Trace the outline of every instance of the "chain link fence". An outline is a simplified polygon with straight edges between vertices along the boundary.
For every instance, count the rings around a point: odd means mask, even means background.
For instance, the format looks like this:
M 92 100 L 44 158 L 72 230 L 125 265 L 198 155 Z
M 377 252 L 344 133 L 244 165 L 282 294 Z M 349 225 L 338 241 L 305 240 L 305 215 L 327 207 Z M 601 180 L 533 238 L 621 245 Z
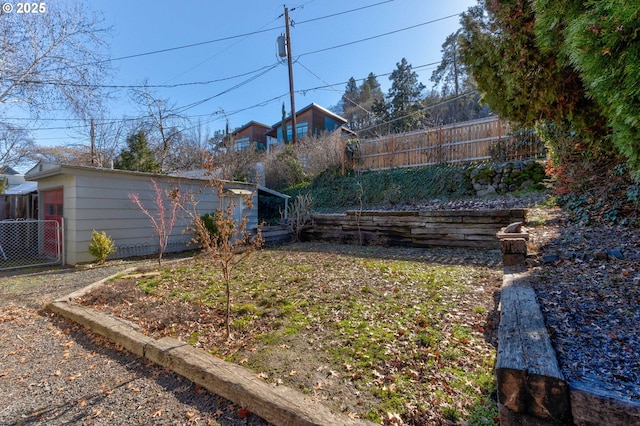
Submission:
M 15 220 L 0 220 L 0 270 L 55 264 L 63 263 L 62 252 L 63 231 L 61 224 L 55 220 L 40 220 L 19 219 Z

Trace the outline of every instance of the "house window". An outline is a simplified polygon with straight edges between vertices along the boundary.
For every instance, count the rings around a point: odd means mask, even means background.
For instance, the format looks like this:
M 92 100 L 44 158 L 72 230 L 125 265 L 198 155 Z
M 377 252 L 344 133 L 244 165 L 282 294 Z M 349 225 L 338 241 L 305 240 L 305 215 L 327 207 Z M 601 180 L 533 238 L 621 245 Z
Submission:
M 234 144 L 234 151 L 238 151 L 236 152 L 243 151 L 249 149 L 250 145 L 250 141 L 249 137 L 244 137 L 246 138 L 241 138 L 236 140 Z
M 309 137 L 309 131 L 308 122 L 304 122 L 300 123 L 296 123 L 297 132 L 297 136 L 300 140 L 300 138 Z M 292 131 L 292 127 L 290 124 L 287 128 L 287 133 L 288 141 L 292 141 L 293 137 Z M 280 127 L 277 132 L 278 141 L 283 141 L 282 128 Z
M 325 117 L 325 121 L 324 126 L 326 127 L 323 129 L 330 132 L 339 127 L 339 123 L 335 120 L 328 117 Z
M 297 134 L 298 138 L 303 138 L 308 136 L 309 134 L 309 129 L 307 121 L 302 123 L 297 123 Z

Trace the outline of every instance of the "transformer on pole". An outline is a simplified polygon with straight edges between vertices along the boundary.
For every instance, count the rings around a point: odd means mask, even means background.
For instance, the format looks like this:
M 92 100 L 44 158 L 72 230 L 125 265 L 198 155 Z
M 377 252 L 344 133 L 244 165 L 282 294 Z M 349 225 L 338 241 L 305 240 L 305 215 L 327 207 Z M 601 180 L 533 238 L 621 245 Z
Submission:
M 278 37 L 278 46 L 279 56 L 282 57 L 287 56 L 288 64 L 289 84 L 292 124 L 292 142 L 295 146 L 297 142 L 297 123 L 295 105 L 294 87 L 291 46 L 290 29 L 290 21 L 287 7 L 285 7 L 284 12 L 286 33 L 284 39 L 282 35 Z M 283 127 L 283 132 L 287 132 L 287 129 Z

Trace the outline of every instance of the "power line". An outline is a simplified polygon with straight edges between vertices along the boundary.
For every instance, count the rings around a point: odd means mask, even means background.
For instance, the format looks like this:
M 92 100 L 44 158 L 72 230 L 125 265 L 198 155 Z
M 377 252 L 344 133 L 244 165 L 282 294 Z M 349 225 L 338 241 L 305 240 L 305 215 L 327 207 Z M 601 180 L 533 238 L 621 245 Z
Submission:
M 326 51 L 348 46 L 359 43 L 394 34 L 416 28 L 444 20 L 459 16 L 459 14 L 455 14 L 422 23 L 403 28 L 385 33 L 350 42 L 331 47 L 304 53 L 298 56 L 299 57 L 310 55 Z
M 395 1 L 396 0 L 387 0 L 381 2 L 370 5 L 357 8 L 324 16 L 303 21 L 297 22 L 294 24 L 299 25 L 304 24 L 321 20 L 337 16 L 344 15 L 348 13 L 354 12 L 366 9 Z
M 283 26 L 276 26 L 278 27 L 273 27 L 235 35 L 228 36 L 210 40 L 172 47 L 134 54 L 122 56 L 94 62 L 79 64 L 74 67 L 97 65 L 112 62 L 164 53 L 196 47 L 246 37 L 260 34 L 276 30 L 281 30 Z M 377 6 L 395 0 L 387 0 L 376 4 L 333 14 L 297 23 L 302 24 L 345 14 L 371 7 Z M 57 71 L 63 68 L 59 68 L 48 71 Z
M 23 81 L 32 84 L 40 84 L 73 87 L 102 88 L 122 89 L 145 88 L 175 88 L 200 85 L 207 85 L 230 80 L 259 72 L 266 69 L 270 70 L 279 63 L 267 65 L 257 69 L 244 73 L 218 79 L 204 81 L 159 85 L 146 85 L 142 84 L 136 85 L 110 85 L 84 84 L 68 82 L 63 83 L 59 82 L 34 80 L 29 80 Z M 422 26 L 430 24 L 457 16 L 459 14 L 455 14 L 407 27 L 381 34 L 318 50 L 301 54 L 297 58 L 339 48 L 390 35 Z M 390 2 L 395 0 L 386 0 Z M 383 76 L 389 74 L 380 74 Z M 431 65 L 439 63 L 439 62 L 431 64 Z M 14 81 L 8 79 L 6 81 Z
M 198 85 L 206 85 L 218 82 L 225 81 L 257 73 L 260 73 L 217 94 L 178 108 L 182 112 L 186 111 L 222 95 L 230 92 L 260 77 L 275 68 L 280 63 L 276 63 L 245 73 L 219 79 L 197 82 L 179 83 L 167 85 L 86 85 L 71 83 L 62 83 L 32 81 L 37 84 L 51 84 L 86 87 L 125 88 L 125 89 L 138 88 L 173 88 Z M 359 43 L 405 31 L 455 17 L 460 14 L 454 14 L 440 18 L 392 31 L 335 46 L 301 54 L 296 61 L 299 62 L 299 57 L 310 55 Z M 116 60 L 186 48 L 219 41 L 256 34 L 272 30 L 273 28 L 219 39 L 166 49 L 113 59 Z M 380 5 L 395 0 L 388 0 L 367 6 L 299 22 L 302 24 L 345 14 Z M 304 94 L 309 91 L 328 88 L 334 90 L 334 86 L 347 84 L 347 82 L 329 84 L 300 63 L 308 71 L 322 81 L 326 85 L 295 91 Z M 440 62 L 433 63 L 414 67 L 415 70 L 424 67 L 435 65 Z M 58 130 L 62 128 L 42 128 L 37 130 Z M 386 76 L 392 73 L 384 73 L 377 76 Z M 249 107 L 240 111 L 253 108 Z M 137 119 L 144 119 L 144 116 Z
M 195 102 L 191 104 L 186 105 L 182 107 L 178 108 L 178 112 L 183 112 L 190 109 L 200 105 L 213 99 L 229 92 L 235 90 L 244 85 L 258 78 L 277 67 L 280 63 L 277 63 L 260 73 L 244 81 L 237 84 L 230 88 L 218 93 L 218 94 L 211 96 L 200 101 Z
M 190 86 L 207 85 L 226 81 L 242 77 L 256 73 L 279 64 L 277 63 L 264 66 L 255 70 L 227 77 L 212 80 L 191 82 L 171 84 L 163 84 L 151 85 L 147 84 L 125 85 L 108 85 L 65 82 L 61 83 L 61 82 L 41 80 L 20 80 L 18 81 L 30 84 L 35 84 L 50 85 L 70 87 L 99 88 L 122 89 L 158 88 L 176 88 Z M 5 81 L 13 82 L 18 80 L 5 79 Z
M 296 90 L 296 93 L 304 95 L 308 92 L 325 89 L 329 89 L 337 91 L 334 87 L 347 85 L 348 81 L 329 84 L 305 66 L 298 60 L 296 62 L 325 84 L 323 85 L 310 88 Z M 228 116 L 233 115 L 255 108 L 264 106 L 275 101 L 279 100 L 288 95 L 286 92 L 285 94 L 271 98 L 248 107 L 247 107 L 227 113 Z M 136 121 L 149 117 L 144 115 L 143 117 L 129 118 L 125 117 L 121 118 L 96 118 L 96 122 L 103 122 L 108 124 L 120 121 Z M 76 126 L 58 127 L 45 127 L 31 130 L 35 131 L 56 130 L 61 130 L 79 128 L 83 128 L 87 125 L 74 125 Z M 37 121 L 54 121 L 72 122 L 85 121 L 80 118 L 40 118 Z M 6 117 L 7 120 L 20 121 L 36 121 L 29 117 Z M 418 70 L 422 68 L 429 67 L 439 64 L 441 62 L 434 62 L 413 67 L 412 70 Z M 185 117 L 189 119 L 209 116 L 212 114 L 197 114 Z M 194 103 L 179 108 L 183 112 L 196 106 Z M 377 77 L 384 77 L 392 74 L 392 72 L 385 73 L 373 74 Z M 222 92 L 212 97 L 199 102 L 204 102 L 225 93 Z M 228 92 L 239 86 L 237 85 L 223 91 Z M 250 79 L 238 84 L 247 84 Z M 356 79 L 364 81 L 367 77 Z M 255 76 L 251 80 L 259 77 Z M 279 64 L 273 64 L 274 67 Z M 270 69 L 264 72 L 270 71 Z

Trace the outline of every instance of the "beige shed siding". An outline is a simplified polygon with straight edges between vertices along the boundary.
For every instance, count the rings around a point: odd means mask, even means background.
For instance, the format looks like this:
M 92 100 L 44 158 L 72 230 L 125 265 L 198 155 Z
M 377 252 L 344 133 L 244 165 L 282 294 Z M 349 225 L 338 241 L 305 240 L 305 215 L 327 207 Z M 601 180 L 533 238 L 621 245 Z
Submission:
M 65 242 L 66 262 L 72 264 L 94 261 L 88 250 L 93 229 L 108 234 L 119 249 L 117 256 L 122 257 L 157 253 L 158 244 L 157 235 L 150 220 L 129 198 L 129 194 L 137 192 L 142 203 L 155 218 L 157 211 L 155 200 L 156 196 L 150 182 L 154 178 L 163 190 L 170 188 L 179 187 L 181 192 L 196 194 L 198 200 L 197 209 L 200 214 L 216 211 L 219 207 L 217 191 L 207 188 L 201 190 L 206 181 L 195 179 L 179 179 L 174 177 L 156 176 L 118 171 L 63 166 L 60 174 L 44 177 L 38 180 L 39 190 L 64 187 Z M 182 211 L 170 237 L 168 251 L 186 248 L 193 235 L 184 232 L 191 222 L 183 211 Z M 254 198 L 254 209 L 244 209 L 244 214 L 248 216 L 250 229 L 257 228 L 257 194 Z M 228 188 L 253 189 L 249 185 L 238 183 L 227 183 Z M 242 202 L 240 197 L 231 194 L 224 199 L 233 198 L 238 203 Z

